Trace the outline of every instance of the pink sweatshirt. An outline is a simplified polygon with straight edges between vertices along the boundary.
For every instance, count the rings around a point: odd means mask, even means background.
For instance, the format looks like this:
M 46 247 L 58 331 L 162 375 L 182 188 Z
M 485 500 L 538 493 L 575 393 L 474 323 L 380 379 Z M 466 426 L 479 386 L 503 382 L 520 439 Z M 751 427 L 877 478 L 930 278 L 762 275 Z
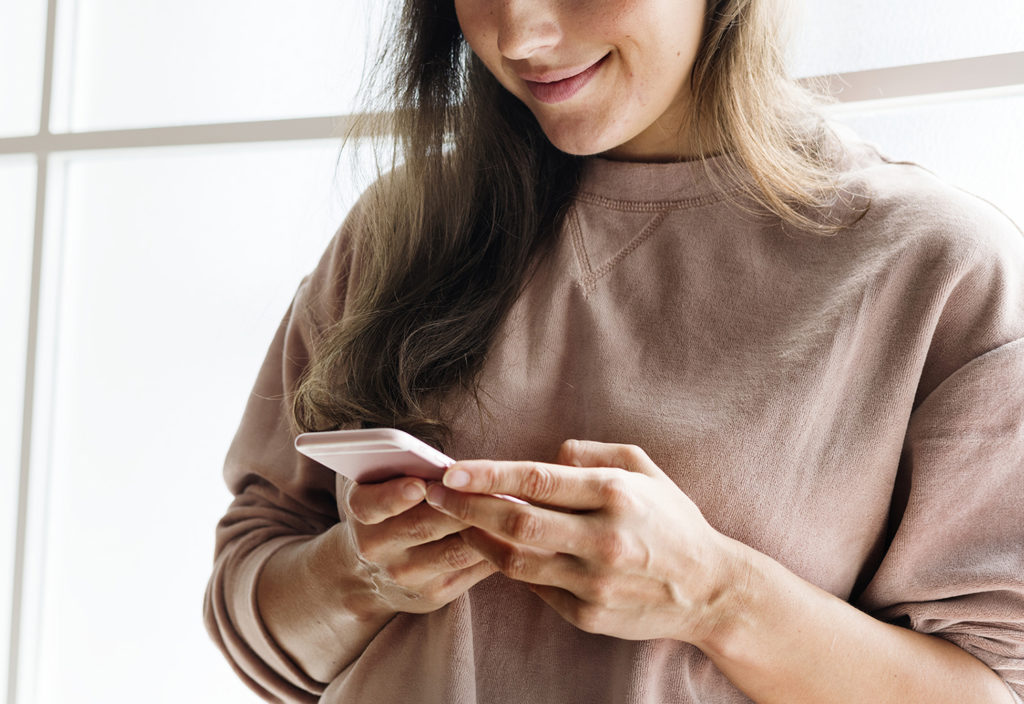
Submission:
M 692 498 L 715 528 L 775 558 L 795 573 L 878 618 L 949 639 L 990 665 L 1019 694 L 1024 694 L 1024 239 L 1016 226 L 990 205 L 940 182 L 918 166 L 888 162 L 871 147 L 851 142 L 845 178 L 851 191 L 870 195 L 872 207 L 855 226 L 832 237 L 800 234 L 722 194 L 697 163 L 642 165 L 591 159 L 559 239 L 505 322 L 482 373 L 481 405 L 462 395 L 450 399 L 455 458 L 552 459 L 561 440 L 575 438 L 638 444 Z M 349 247 L 358 230 L 358 212 L 349 217 L 315 271 L 303 281 L 269 351 L 228 456 L 224 476 L 235 498 L 217 529 L 216 559 L 204 609 L 209 630 L 241 677 L 268 700 L 377 703 L 410 702 L 447 704 L 749 702 L 694 646 L 669 640 L 629 641 L 585 633 L 564 621 L 522 585 L 495 574 L 437 613 L 397 615 L 332 683 L 314 682 L 276 646 L 261 623 L 253 594 L 261 567 L 276 548 L 324 530 L 338 521 L 335 474 L 294 452 L 284 402 L 308 362 L 311 337 L 343 313 L 349 277 Z

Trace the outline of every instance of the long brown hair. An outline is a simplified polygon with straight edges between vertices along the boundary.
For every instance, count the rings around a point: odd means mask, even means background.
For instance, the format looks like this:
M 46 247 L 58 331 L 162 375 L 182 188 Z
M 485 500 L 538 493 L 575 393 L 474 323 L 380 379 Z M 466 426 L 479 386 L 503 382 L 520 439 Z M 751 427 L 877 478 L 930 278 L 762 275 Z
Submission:
M 294 421 L 300 430 L 385 426 L 400 427 L 443 448 L 448 430 L 439 408 L 444 394 L 457 388 L 471 391 L 493 337 L 528 277 L 531 266 L 556 236 L 576 188 L 580 160 L 552 147 L 527 108 L 499 85 L 462 39 L 452 0 L 406 0 L 390 40 L 373 76 L 388 87 L 372 115 L 388 114 L 390 136 L 378 152 L 393 155 L 383 166 L 396 166 L 362 201 L 356 250 L 359 284 L 345 302 L 344 316 L 324 330 L 315 347 L 312 362 L 293 398 Z M 775 38 L 776 0 L 710 0 L 708 4 L 703 41 L 692 76 L 696 120 L 691 127 L 702 154 L 723 150 L 734 154 L 739 168 L 753 175 L 757 200 L 784 220 L 803 228 L 823 229 L 805 210 L 830 203 L 832 178 L 827 157 L 827 132 L 806 94 L 788 80 Z

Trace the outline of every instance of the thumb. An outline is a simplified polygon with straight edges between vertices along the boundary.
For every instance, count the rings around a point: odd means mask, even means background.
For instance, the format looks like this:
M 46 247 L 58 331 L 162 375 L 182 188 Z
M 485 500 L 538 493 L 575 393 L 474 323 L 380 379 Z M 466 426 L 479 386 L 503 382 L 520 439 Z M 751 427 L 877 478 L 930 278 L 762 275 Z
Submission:
M 559 449 L 556 462 L 563 465 L 581 467 L 612 467 L 656 477 L 666 476 L 650 458 L 643 449 L 635 445 L 597 442 L 593 441 L 569 439 L 563 442 Z

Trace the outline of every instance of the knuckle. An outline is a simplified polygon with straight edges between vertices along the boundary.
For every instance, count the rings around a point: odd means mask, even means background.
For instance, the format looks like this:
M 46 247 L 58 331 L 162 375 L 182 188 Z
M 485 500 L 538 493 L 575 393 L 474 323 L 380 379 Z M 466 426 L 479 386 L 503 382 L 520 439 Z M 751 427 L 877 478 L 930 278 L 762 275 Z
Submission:
M 447 542 L 441 553 L 441 561 L 448 567 L 452 569 L 460 569 L 468 567 L 474 563 L 473 554 L 469 547 L 464 543 L 462 539 L 458 538 Z
M 413 512 L 408 517 L 404 532 L 408 539 L 415 544 L 421 544 L 430 541 L 433 536 L 433 527 L 432 523 L 428 518 L 420 512 Z
M 632 467 L 649 462 L 649 457 L 645 451 L 639 446 L 632 444 L 623 445 L 623 453 L 628 463 L 628 467 Z
M 363 525 L 371 525 L 375 522 L 374 517 L 370 509 L 359 504 L 360 503 L 351 504 L 350 502 L 348 509 L 349 515 L 357 522 Z
M 526 495 L 531 497 L 540 502 L 544 502 L 552 497 L 556 489 L 557 481 L 551 468 L 538 463 L 535 463 L 530 467 L 523 480 L 523 488 Z
M 615 472 L 603 482 L 600 487 L 600 494 L 605 505 L 614 506 L 622 505 L 628 498 L 630 493 L 626 476 L 620 472 Z
M 453 600 L 458 594 L 457 584 L 448 579 L 436 579 L 425 585 L 421 588 L 420 593 L 421 598 L 427 602 L 436 605 L 441 605 L 446 604 Z
M 342 510 L 349 516 L 359 523 L 366 525 L 375 525 L 404 512 L 406 507 L 401 503 L 403 499 L 399 498 L 394 487 L 382 484 L 362 485 L 349 481 L 339 496 L 338 503 Z
M 430 584 L 424 586 L 418 593 L 419 598 L 428 603 L 435 604 L 445 603 L 447 600 L 445 597 L 445 588 L 440 585 Z
M 637 458 L 646 457 L 646 454 L 642 448 L 637 445 L 633 444 L 624 444 L 624 451 L 632 458 Z
M 465 523 L 470 516 L 470 510 L 469 497 L 462 495 L 457 492 L 450 492 L 444 504 L 444 512 L 458 520 Z
M 500 475 L 496 466 L 489 465 L 480 472 L 477 481 L 482 481 L 483 491 L 486 492 L 492 491 L 499 485 L 500 479 Z
M 348 516 L 352 518 L 359 523 L 366 524 L 369 520 L 368 507 L 358 500 L 358 496 L 352 497 L 356 491 L 357 485 L 353 482 L 346 482 L 343 489 L 338 498 L 338 502 L 343 512 Z
M 504 552 L 499 558 L 497 562 L 497 566 L 501 572 L 510 578 L 515 579 L 519 579 L 526 576 L 527 569 L 527 562 L 523 553 L 519 550 L 513 548 Z
M 378 581 L 403 588 L 407 587 L 410 576 L 415 572 L 413 565 L 407 562 L 384 566 L 382 565 L 375 565 L 374 574 Z
M 628 546 L 622 536 L 615 532 L 605 532 L 598 537 L 595 545 L 596 555 L 598 559 L 602 564 L 614 567 L 619 566 L 627 561 L 628 553 Z
M 636 472 L 642 467 L 650 463 L 650 458 L 640 445 L 618 445 L 616 451 L 618 462 L 623 469 L 632 472 Z
M 508 536 L 517 542 L 530 544 L 538 540 L 543 532 L 541 520 L 529 510 L 516 506 L 508 515 L 505 521 L 505 531 Z

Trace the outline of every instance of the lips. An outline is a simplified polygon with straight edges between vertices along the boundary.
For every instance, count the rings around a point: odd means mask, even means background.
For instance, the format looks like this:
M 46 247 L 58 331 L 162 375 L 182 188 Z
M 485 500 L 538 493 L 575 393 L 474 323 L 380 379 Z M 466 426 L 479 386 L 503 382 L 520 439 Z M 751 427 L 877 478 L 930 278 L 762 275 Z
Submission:
M 550 72 L 544 76 L 531 76 L 532 80 L 521 76 L 533 96 L 540 101 L 546 103 L 558 103 L 569 99 L 581 90 L 598 72 L 608 57 L 607 55 L 582 70 L 564 77 L 559 77 L 557 72 Z M 553 76 L 555 81 L 548 77 Z

